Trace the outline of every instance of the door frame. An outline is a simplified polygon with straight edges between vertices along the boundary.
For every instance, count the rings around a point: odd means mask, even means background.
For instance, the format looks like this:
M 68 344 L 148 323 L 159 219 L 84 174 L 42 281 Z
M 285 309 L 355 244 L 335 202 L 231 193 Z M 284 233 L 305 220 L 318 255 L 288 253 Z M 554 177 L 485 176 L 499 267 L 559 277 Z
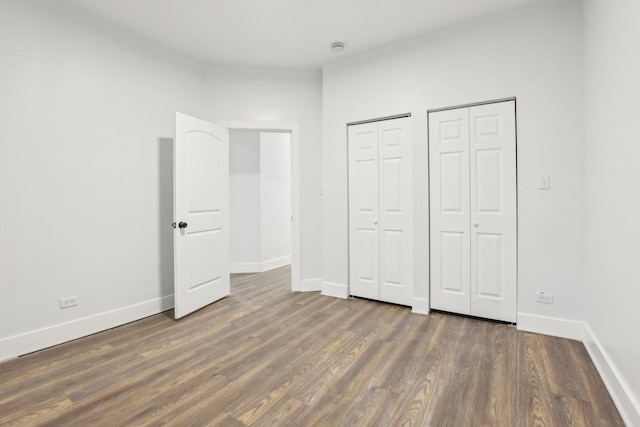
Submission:
M 300 147 L 299 124 L 295 123 L 269 122 L 245 121 L 219 121 L 218 124 L 225 127 L 230 131 L 245 131 L 268 132 L 289 133 L 291 136 L 291 142 L 290 146 L 291 154 L 291 190 L 292 212 L 292 220 L 291 224 L 292 230 L 291 278 L 291 292 L 301 292 L 300 252 L 301 254 L 300 236 Z

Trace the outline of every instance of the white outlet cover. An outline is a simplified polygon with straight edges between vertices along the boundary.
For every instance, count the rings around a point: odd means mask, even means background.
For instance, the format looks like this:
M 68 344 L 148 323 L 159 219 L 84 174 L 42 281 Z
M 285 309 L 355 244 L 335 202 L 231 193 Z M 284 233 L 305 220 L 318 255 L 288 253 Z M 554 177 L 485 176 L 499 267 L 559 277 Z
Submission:
M 549 190 L 550 188 L 550 176 L 548 175 L 540 175 L 539 178 L 539 183 L 538 188 L 542 190 Z

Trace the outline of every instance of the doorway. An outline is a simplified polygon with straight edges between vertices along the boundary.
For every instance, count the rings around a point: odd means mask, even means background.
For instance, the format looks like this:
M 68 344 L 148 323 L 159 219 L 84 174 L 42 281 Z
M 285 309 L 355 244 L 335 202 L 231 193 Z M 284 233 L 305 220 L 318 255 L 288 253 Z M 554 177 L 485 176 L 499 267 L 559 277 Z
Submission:
M 231 273 L 259 273 L 291 264 L 291 166 L 290 133 L 237 130 L 229 132 L 229 149 L 230 249 Z
M 300 212 L 299 189 L 299 125 L 290 123 L 238 122 L 219 122 L 230 131 L 230 146 L 233 146 L 235 138 L 237 144 L 242 145 L 245 149 L 250 147 L 252 137 L 254 142 L 262 136 L 263 144 L 258 144 L 268 149 L 263 153 L 267 157 L 275 155 L 282 158 L 276 153 L 282 149 L 283 141 L 287 138 L 289 147 L 288 166 L 288 171 L 289 183 L 289 208 L 290 224 L 289 231 L 291 275 L 291 290 L 295 292 L 301 290 L 300 281 L 300 227 L 299 218 Z M 269 186 L 273 187 L 274 180 L 282 181 L 283 174 L 273 170 L 268 178 Z M 267 255 L 266 263 L 261 266 L 267 270 L 270 266 L 269 262 L 273 262 L 273 267 L 285 260 Z M 274 209 L 287 198 L 280 193 L 281 198 L 279 203 L 272 199 L 266 208 Z M 234 247 L 234 240 L 233 230 L 242 226 L 237 223 L 231 225 L 231 241 L 232 251 L 239 249 Z M 269 150 L 275 145 L 280 145 L 279 149 Z M 253 166 L 255 171 L 256 161 L 254 157 Z M 271 228 L 267 234 L 273 236 Z M 231 195 L 231 203 L 235 203 Z M 254 176 L 254 181 L 260 177 Z M 241 147 L 235 146 L 232 150 Z M 253 155 L 258 154 L 254 150 Z M 255 186 L 252 192 L 256 192 Z M 282 220 L 278 223 L 282 226 Z

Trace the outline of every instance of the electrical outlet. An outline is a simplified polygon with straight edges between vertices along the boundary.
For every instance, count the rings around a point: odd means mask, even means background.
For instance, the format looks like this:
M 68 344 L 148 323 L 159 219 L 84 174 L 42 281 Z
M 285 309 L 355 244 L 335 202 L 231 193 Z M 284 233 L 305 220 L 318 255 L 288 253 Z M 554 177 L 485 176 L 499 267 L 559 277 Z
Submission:
M 549 190 L 550 188 L 550 176 L 548 175 L 542 175 L 540 176 L 539 177 L 539 187 L 537 187 L 541 190 Z
M 75 306 L 79 305 L 78 304 L 78 298 L 79 297 L 75 296 L 73 297 L 61 298 L 60 301 L 60 309 L 63 309 Z
M 549 304 L 553 304 L 553 295 L 551 294 L 546 293 L 542 292 L 538 292 L 537 295 L 536 301 L 542 303 Z

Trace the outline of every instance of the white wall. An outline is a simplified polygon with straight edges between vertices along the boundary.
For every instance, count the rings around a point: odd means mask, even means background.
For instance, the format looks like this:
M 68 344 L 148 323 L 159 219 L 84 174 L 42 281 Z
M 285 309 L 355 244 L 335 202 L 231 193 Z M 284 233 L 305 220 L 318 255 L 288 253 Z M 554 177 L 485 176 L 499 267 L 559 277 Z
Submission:
M 260 134 L 260 209 L 262 256 L 263 270 L 291 264 L 292 237 L 291 222 L 292 207 L 291 188 L 291 153 L 290 149 L 291 135 L 286 133 L 264 132 Z
M 302 289 L 314 287 L 313 283 L 320 281 L 322 266 L 321 258 L 322 248 L 321 173 L 322 146 L 321 141 L 322 93 L 322 76 L 320 71 L 298 70 L 283 70 L 260 68 L 234 67 L 212 65 L 207 67 L 206 76 L 206 114 L 204 118 L 213 121 L 256 121 L 298 123 L 300 127 L 300 169 L 301 173 L 300 192 L 301 258 Z
M 324 67 L 323 78 L 323 292 L 345 297 L 348 279 L 347 220 L 347 159 L 346 122 L 411 112 L 413 125 L 415 249 L 414 296 L 428 299 L 428 261 L 427 110 L 437 108 L 513 96 L 517 97 L 519 235 L 518 296 L 519 326 L 541 326 L 547 318 L 569 320 L 550 323 L 568 326 L 567 336 L 576 332 L 574 320 L 584 320 L 584 170 L 582 70 L 582 41 L 581 2 L 573 1 L 545 2 L 490 18 L 476 21 L 403 43 L 394 44 L 366 54 L 334 62 Z M 535 303 L 535 293 L 540 290 L 554 294 L 554 305 Z M 537 191 L 537 182 L 539 174 L 551 174 L 551 191 Z
M 230 144 L 229 150 L 230 162 L 230 249 L 231 272 L 240 272 L 257 271 L 256 266 L 262 263 L 260 205 L 260 165 L 261 161 L 260 148 L 260 133 L 252 131 L 231 131 L 229 136 Z
M 640 133 L 636 128 L 638 122 L 640 91 L 640 4 L 637 0 L 623 0 L 612 2 L 590 0 L 585 2 L 585 35 L 586 175 L 587 188 L 586 249 L 587 314 L 588 334 L 586 343 L 628 425 L 640 425 L 640 334 L 637 327 L 640 316 L 640 271 L 637 264 L 640 259 L 640 189 Z
M 202 116 L 204 75 L 202 66 L 84 15 L 59 8 L 54 2 L 3 0 L 0 13 L 0 50 L 4 57 L 0 71 L 0 139 L 3 151 L 0 160 L 0 360 L 16 353 L 28 351 L 98 330 L 171 306 L 172 299 L 161 299 L 173 293 L 172 218 L 172 143 L 176 111 Z M 58 306 L 60 297 L 78 296 L 79 306 L 62 310 Z M 28 333 L 70 321 L 65 331 L 53 330 L 32 334 Z M 106 313 L 106 317 L 96 320 L 95 316 Z

